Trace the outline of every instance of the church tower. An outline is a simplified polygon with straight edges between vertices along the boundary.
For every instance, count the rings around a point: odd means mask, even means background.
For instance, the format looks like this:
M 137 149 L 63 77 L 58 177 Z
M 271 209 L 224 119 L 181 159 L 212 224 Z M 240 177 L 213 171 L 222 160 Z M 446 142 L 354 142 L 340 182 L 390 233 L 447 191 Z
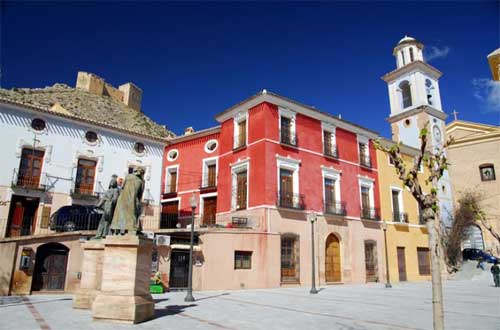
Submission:
M 420 147 L 419 132 L 427 124 L 430 131 L 428 142 L 428 148 L 438 148 L 445 142 L 445 120 L 447 115 L 443 112 L 439 87 L 439 79 L 443 74 L 437 69 L 425 62 L 423 54 L 424 45 L 412 37 L 404 36 L 393 49 L 393 54 L 396 60 L 396 69 L 381 77 L 388 85 L 388 89 L 390 105 L 390 115 L 388 119 L 391 126 L 393 140 L 416 148 Z M 452 194 L 448 174 L 447 171 L 439 183 L 438 195 L 440 199 L 441 215 L 443 222 L 448 224 L 453 211 Z

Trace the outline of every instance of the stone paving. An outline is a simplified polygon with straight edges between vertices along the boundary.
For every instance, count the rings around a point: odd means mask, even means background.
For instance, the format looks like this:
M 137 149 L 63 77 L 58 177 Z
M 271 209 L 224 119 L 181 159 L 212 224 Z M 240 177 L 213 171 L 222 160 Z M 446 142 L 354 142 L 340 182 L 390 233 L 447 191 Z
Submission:
M 289 288 L 231 291 L 194 292 L 196 303 L 184 303 L 185 292 L 174 292 L 154 296 L 156 303 L 156 312 L 155 319 L 138 325 L 130 325 L 92 321 L 90 311 L 72 309 L 72 295 L 35 295 L 27 297 L 3 297 L 0 301 L 0 329 L 97 329 L 101 330 L 144 329 L 187 329 L 222 329 L 235 330 L 258 329 L 339 329 L 344 330 L 371 329 L 432 329 L 431 298 L 431 286 L 429 282 L 413 283 L 395 284 L 392 289 L 387 289 L 381 284 L 353 285 L 335 285 L 322 287 L 318 295 L 310 295 L 307 288 Z M 500 288 L 493 288 L 491 281 L 451 280 L 444 284 L 446 329 L 500 330 Z

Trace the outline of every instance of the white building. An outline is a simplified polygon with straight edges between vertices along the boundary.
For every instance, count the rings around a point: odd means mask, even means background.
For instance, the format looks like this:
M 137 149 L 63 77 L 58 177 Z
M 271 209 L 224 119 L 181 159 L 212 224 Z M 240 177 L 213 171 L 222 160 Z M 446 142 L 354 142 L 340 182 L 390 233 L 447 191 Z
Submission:
M 60 84 L 40 89 L 0 89 L 0 138 L 2 145 L 2 156 L 0 166 L 0 238 L 7 237 L 36 235 L 51 233 L 49 226 L 50 215 L 64 205 L 87 205 L 96 203 L 99 195 L 107 189 L 110 178 L 114 173 L 123 179 L 134 166 L 142 166 L 145 170 L 145 191 L 143 196 L 145 221 L 158 222 L 163 151 L 167 137 L 174 135 L 164 127 L 153 122 L 140 111 L 142 91 L 130 82 L 116 89 L 93 74 L 79 72 L 76 88 Z
M 443 73 L 425 62 L 423 54 L 424 45 L 412 37 L 405 36 L 394 48 L 393 53 L 396 59 L 396 69 L 381 77 L 388 85 L 391 114 L 388 120 L 391 124 L 392 134 L 392 139 L 418 149 L 420 148 L 420 131 L 426 124 L 431 133 L 428 140 L 429 148 L 440 148 L 445 141 L 445 120 L 447 116 L 442 107 L 439 86 L 439 79 Z M 450 218 L 453 214 L 453 202 L 451 186 L 448 172 L 446 171 L 439 182 L 438 195 L 440 201 L 441 219 L 445 224 L 450 224 Z

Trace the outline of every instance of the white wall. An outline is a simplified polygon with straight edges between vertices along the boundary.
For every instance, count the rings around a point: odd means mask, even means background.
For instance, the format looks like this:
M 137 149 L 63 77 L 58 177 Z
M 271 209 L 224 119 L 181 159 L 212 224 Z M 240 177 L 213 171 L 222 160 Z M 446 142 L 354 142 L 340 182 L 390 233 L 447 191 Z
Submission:
M 50 187 L 49 192 L 69 194 L 75 177 L 78 157 L 90 158 L 98 161 L 94 186 L 96 191 L 100 190 L 99 183 L 106 190 L 112 173 L 124 178 L 128 171 L 128 165 L 138 165 L 146 167 L 145 188 L 149 190 L 153 198 L 152 205 L 159 205 L 161 178 L 162 158 L 164 146 L 161 142 L 152 141 L 99 127 L 90 125 L 13 106 L 0 104 L 0 139 L 2 147 L 2 156 L 0 166 L 0 186 L 10 187 L 13 176 L 13 171 L 19 167 L 22 146 L 31 147 L 36 136 L 37 141 L 35 146 L 45 150 L 45 154 L 42 172 L 46 173 Z M 36 133 L 31 127 L 31 120 L 36 117 L 44 119 L 47 125 L 46 130 L 42 133 Z M 85 140 L 85 132 L 91 130 L 98 134 L 99 139 L 97 145 L 92 145 Z M 133 149 L 135 142 L 142 142 L 146 148 L 145 155 L 137 155 Z

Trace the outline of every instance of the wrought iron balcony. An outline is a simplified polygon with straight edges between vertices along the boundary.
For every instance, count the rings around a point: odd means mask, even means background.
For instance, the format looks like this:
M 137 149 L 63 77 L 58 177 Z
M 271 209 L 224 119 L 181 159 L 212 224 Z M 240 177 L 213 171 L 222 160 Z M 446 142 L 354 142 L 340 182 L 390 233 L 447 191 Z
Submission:
M 402 212 L 394 212 L 393 215 L 393 221 L 396 222 L 407 223 L 409 222 L 408 217 L 408 213 Z
M 12 182 L 11 183 L 13 188 L 19 188 L 36 190 L 47 191 L 47 178 L 45 173 L 38 171 L 40 170 L 22 169 L 16 168 L 13 172 Z
M 232 193 L 231 199 L 233 204 L 233 209 L 236 210 L 242 210 L 247 208 L 247 190 L 245 189 L 241 189 L 233 188 Z
M 232 217 L 231 222 L 232 227 L 241 228 L 247 228 L 248 226 L 248 218 L 244 217 Z
M 167 184 L 163 193 L 163 198 L 167 198 L 174 197 L 177 195 L 177 185 L 175 184 Z
M 344 216 L 346 215 L 346 203 L 344 202 L 334 202 L 330 203 L 325 203 L 325 208 L 324 212 L 327 214 L 330 214 Z
M 305 196 L 301 194 L 297 194 L 286 192 L 278 192 L 277 199 L 277 206 L 280 207 L 286 208 L 297 209 L 301 210 L 305 209 L 304 197 Z
M 280 143 L 283 144 L 296 147 L 297 145 L 297 139 L 296 134 L 293 133 L 288 130 L 282 130 L 280 136 Z
M 360 165 L 365 167 L 368 168 L 372 168 L 372 163 L 370 157 L 366 155 L 362 154 L 361 153 L 359 160 Z
M 338 151 L 336 145 L 333 145 L 326 143 L 324 145 L 324 155 L 328 157 L 337 158 L 338 158 Z
M 178 228 L 179 220 L 179 218 L 178 214 L 166 214 L 162 213 L 161 215 L 160 222 L 160 229 L 173 229 Z
M 380 215 L 379 210 L 378 208 L 362 207 L 361 210 L 361 218 L 367 220 L 374 220 L 379 221 L 380 219 Z
M 100 182 L 97 183 L 97 190 L 92 184 L 92 187 L 86 186 L 82 186 L 80 182 L 78 180 L 74 181 L 73 180 L 73 185 L 70 194 L 73 198 L 84 199 L 98 199 L 104 190 Z

